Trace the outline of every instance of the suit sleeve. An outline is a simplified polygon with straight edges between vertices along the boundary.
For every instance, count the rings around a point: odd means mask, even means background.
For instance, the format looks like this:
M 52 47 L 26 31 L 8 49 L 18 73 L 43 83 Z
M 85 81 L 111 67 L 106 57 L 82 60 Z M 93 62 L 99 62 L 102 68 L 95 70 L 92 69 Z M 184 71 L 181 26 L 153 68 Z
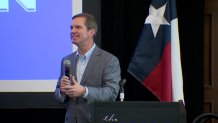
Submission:
M 102 87 L 87 87 L 89 92 L 86 98 L 89 103 L 96 101 L 115 101 L 117 97 L 119 90 L 119 83 L 121 79 L 121 72 L 120 68 L 119 61 L 116 57 L 112 57 L 106 62 L 102 75 L 103 75 L 102 80 Z
M 64 59 L 62 59 L 61 65 L 61 69 L 60 76 L 57 83 L 55 91 L 55 98 L 57 102 L 61 103 L 65 103 L 66 102 L 68 97 L 66 96 L 62 96 L 60 93 L 60 80 L 64 73 L 63 70 L 63 63 Z

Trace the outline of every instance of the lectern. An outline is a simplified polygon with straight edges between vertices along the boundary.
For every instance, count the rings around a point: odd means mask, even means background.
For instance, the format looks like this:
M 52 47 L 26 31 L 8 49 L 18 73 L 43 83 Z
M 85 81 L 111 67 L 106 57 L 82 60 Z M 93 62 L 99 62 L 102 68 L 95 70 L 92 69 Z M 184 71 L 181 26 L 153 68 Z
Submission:
M 94 108 L 93 112 L 92 113 L 92 123 L 186 123 L 186 112 L 184 106 L 181 102 L 171 102 L 141 101 L 125 101 L 123 102 L 97 102 L 93 104 Z

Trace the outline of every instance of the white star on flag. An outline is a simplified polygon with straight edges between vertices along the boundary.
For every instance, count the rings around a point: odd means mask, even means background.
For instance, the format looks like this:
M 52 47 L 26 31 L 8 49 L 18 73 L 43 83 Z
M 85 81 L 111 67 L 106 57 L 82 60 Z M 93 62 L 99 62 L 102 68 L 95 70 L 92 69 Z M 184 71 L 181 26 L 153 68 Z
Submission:
M 165 5 L 161 7 L 158 9 L 156 9 L 151 5 L 149 9 L 149 14 L 145 21 L 145 24 L 151 24 L 152 30 L 155 38 L 160 25 L 170 25 L 167 21 L 164 16 L 166 5 L 165 3 Z

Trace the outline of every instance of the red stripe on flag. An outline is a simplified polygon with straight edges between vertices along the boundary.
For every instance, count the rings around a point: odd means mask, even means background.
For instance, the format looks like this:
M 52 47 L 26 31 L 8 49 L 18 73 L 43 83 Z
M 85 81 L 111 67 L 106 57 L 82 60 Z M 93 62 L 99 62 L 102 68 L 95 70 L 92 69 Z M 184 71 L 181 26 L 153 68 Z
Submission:
M 145 86 L 161 101 L 165 101 L 170 102 L 172 101 L 172 89 L 171 66 L 171 45 L 172 44 L 168 43 L 163 51 L 163 53 L 159 63 L 149 75 L 149 76 L 145 78 L 144 83 Z

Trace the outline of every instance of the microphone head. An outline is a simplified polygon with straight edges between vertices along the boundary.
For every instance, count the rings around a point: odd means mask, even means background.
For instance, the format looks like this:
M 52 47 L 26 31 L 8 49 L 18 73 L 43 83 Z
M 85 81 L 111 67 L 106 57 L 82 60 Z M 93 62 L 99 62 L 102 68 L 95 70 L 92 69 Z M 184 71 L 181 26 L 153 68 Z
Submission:
M 70 60 L 65 60 L 64 62 L 64 66 L 70 66 L 71 64 Z
M 71 64 L 70 60 L 65 60 L 64 63 L 64 68 L 65 76 L 70 77 L 70 68 Z

